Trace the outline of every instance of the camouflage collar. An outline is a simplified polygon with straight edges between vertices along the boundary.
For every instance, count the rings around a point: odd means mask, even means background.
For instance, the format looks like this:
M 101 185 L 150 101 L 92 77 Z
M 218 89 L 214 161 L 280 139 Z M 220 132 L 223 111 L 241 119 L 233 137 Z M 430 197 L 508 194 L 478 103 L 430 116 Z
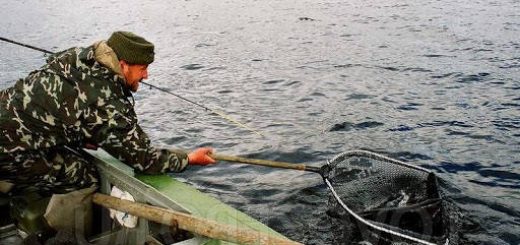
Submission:
M 47 61 L 47 65 L 43 67 L 44 70 L 48 70 L 61 76 L 66 79 L 72 80 L 78 82 L 83 81 L 107 83 L 113 93 L 118 97 L 126 97 L 131 96 L 130 90 L 124 86 L 125 83 L 123 78 L 112 70 L 98 62 L 95 58 L 95 46 L 94 45 L 84 48 L 72 48 L 50 56 Z
M 121 69 L 119 65 L 119 60 L 116 54 L 113 50 L 106 42 L 107 41 L 99 41 L 95 43 L 94 44 L 95 60 L 111 70 L 123 78 Z

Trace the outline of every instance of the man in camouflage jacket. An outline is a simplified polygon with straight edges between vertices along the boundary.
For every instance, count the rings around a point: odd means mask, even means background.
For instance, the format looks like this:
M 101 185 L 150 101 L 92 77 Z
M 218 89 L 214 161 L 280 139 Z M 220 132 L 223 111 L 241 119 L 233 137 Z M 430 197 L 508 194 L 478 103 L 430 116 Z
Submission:
M 0 92 L 0 182 L 14 184 L 14 190 L 24 190 L 31 189 L 48 191 L 54 193 L 62 193 L 97 185 L 96 168 L 75 151 L 88 145 L 99 146 L 125 163 L 143 173 L 178 172 L 182 171 L 190 164 L 206 165 L 215 161 L 207 155 L 212 151 L 208 148 L 200 148 L 189 154 L 176 153 L 163 149 L 156 149 L 150 145 L 150 140 L 138 124 L 131 92 L 136 92 L 140 80 L 148 78 L 147 68 L 154 58 L 154 46 L 143 38 L 129 32 L 114 32 L 109 39 L 85 48 L 72 48 L 48 57 L 46 65 L 30 73 L 25 79 L 21 79 L 12 87 Z

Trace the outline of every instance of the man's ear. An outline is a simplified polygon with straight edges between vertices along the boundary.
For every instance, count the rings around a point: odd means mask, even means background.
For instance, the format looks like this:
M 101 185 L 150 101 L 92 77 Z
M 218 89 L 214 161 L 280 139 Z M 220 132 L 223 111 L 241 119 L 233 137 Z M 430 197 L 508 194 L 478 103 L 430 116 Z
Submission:
M 126 61 L 122 60 L 120 60 L 119 63 L 119 65 L 123 74 L 126 73 L 127 69 L 128 69 L 128 65 Z

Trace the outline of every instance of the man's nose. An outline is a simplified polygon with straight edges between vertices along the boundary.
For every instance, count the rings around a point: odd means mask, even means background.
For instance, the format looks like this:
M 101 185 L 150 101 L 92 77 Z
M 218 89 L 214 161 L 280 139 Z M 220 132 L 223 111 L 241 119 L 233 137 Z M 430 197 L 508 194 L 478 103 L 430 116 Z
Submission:
M 143 75 L 143 79 L 147 79 L 148 77 L 148 73 L 147 68 L 145 71 L 144 69 Z

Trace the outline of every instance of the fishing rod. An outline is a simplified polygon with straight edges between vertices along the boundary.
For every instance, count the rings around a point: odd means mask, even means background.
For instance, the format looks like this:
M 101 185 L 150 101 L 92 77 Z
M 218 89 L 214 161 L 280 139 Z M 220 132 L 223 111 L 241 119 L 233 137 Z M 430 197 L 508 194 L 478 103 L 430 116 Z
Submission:
M 50 54 L 54 54 L 53 52 L 43 49 L 30 45 L 22 43 L 12 40 L 2 37 L 0 37 L 0 40 L 17 45 L 31 49 L 39 51 L 45 53 Z
M 260 136 L 264 136 L 262 133 L 255 129 L 240 122 L 228 115 L 221 111 L 215 110 L 196 102 L 174 93 L 168 90 L 151 84 L 140 80 L 141 83 L 165 93 L 172 95 L 187 102 L 202 108 L 236 125 L 240 127 L 248 130 Z M 24 47 L 42 52 L 48 54 L 54 54 L 54 52 L 26 44 L 2 37 L 0 37 L 0 40 L 6 42 Z

